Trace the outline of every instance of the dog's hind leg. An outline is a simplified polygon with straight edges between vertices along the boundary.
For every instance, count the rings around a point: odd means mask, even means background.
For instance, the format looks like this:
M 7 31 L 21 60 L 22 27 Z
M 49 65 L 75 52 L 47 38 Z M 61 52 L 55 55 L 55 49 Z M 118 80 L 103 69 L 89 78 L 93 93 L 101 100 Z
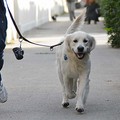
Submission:
M 67 91 L 67 95 L 69 99 L 71 99 L 76 97 L 76 93 L 74 81 L 71 77 L 71 79 L 68 79 L 68 83 L 66 85 Z
M 77 89 L 77 79 L 73 79 L 73 88 L 72 88 L 75 93 L 76 93 Z

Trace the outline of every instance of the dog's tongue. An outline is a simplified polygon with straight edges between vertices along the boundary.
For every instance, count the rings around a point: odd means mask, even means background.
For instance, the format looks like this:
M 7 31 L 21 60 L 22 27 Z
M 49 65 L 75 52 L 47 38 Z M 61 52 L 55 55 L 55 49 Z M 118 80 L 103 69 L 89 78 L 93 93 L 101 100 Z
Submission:
M 79 53 L 74 52 L 74 49 L 73 51 L 74 53 L 78 59 L 83 59 L 85 55 L 85 53 L 77 52 Z
M 84 54 L 82 53 L 78 53 L 76 54 L 78 58 L 78 59 L 82 59 L 84 56 Z

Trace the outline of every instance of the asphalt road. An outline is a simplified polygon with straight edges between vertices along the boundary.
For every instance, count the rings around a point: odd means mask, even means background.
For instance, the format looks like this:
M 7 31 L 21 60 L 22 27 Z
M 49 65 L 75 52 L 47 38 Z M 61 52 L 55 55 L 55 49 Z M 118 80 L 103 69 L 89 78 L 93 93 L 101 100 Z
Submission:
M 61 107 L 62 95 L 62 91 L 60 83 L 57 75 L 55 57 L 55 49 L 52 53 L 48 48 L 37 47 L 26 44 L 23 44 L 23 48 L 25 52 L 24 59 L 20 61 L 16 60 L 13 54 L 11 48 L 15 45 L 8 45 L 5 51 L 5 62 L 4 67 L 2 72 L 5 85 L 8 91 L 9 97 L 7 102 L 3 104 L 0 104 L 0 120 L 120 120 L 120 49 L 114 49 L 109 47 L 106 43 L 107 39 L 107 35 L 103 29 L 102 23 L 98 23 L 97 25 L 84 25 L 83 30 L 91 34 L 96 38 L 97 44 L 96 48 L 91 54 L 92 68 L 90 76 L 91 81 L 90 84 L 90 91 L 89 95 L 85 109 L 85 113 L 81 114 L 77 113 L 75 109 L 76 99 L 71 100 L 69 108 L 65 109 Z M 43 29 L 39 28 L 32 30 L 25 34 L 28 37 L 32 39 L 36 38 L 36 42 L 38 37 L 40 39 L 46 39 L 46 43 L 52 43 L 56 40 L 60 38 L 63 34 L 70 22 L 57 22 L 55 23 L 49 23 L 41 27 L 48 29 Z M 65 27 L 57 31 L 55 30 L 58 24 L 60 28 L 60 24 Z M 54 27 L 54 32 L 49 33 Z M 45 34 L 38 34 L 42 32 Z M 53 41 L 49 41 L 52 39 L 53 37 Z

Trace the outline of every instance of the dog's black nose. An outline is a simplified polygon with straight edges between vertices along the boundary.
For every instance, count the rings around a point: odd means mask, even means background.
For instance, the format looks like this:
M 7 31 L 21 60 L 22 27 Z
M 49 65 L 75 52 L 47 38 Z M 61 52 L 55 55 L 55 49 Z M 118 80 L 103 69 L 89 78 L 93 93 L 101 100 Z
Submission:
M 76 49 L 78 49 L 78 52 L 83 52 L 84 48 L 83 46 L 80 46 Z

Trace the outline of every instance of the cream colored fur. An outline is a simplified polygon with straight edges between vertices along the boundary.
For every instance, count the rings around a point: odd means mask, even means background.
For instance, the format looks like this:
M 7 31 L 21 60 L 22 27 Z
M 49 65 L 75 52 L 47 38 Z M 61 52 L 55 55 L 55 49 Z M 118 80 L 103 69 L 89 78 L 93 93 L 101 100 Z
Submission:
M 80 28 L 83 23 L 85 15 L 85 10 L 72 24 L 68 29 L 63 39 L 63 44 L 59 47 L 57 49 L 57 59 L 58 73 L 60 81 L 62 86 L 63 92 L 63 98 L 62 103 L 63 107 L 67 107 L 69 104 L 69 99 L 75 98 L 77 96 L 76 110 L 81 113 L 84 112 L 84 106 L 86 102 L 87 96 L 89 92 L 89 77 L 91 66 L 90 57 L 89 59 L 90 53 L 95 47 L 95 39 L 91 36 L 84 32 L 80 31 Z

